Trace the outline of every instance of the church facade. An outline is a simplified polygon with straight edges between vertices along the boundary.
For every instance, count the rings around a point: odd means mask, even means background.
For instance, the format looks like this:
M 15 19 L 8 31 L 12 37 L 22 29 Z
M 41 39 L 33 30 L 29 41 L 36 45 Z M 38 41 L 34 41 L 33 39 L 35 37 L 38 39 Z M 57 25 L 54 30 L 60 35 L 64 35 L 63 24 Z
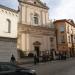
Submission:
M 49 23 L 51 23 L 49 19 L 48 10 L 49 9 L 46 5 L 46 4 L 43 3 L 39 0 L 19 0 L 19 10 L 20 8 L 19 16 L 18 31 L 18 37 L 17 42 L 18 40 L 17 46 L 18 50 L 23 52 L 25 56 L 26 55 L 29 55 L 27 54 L 36 52 L 37 56 L 43 55 L 42 54 L 43 52 L 47 52 L 47 53 L 51 51 L 55 51 L 56 49 L 56 44 L 55 29 L 53 28 L 51 28 L 51 24 Z

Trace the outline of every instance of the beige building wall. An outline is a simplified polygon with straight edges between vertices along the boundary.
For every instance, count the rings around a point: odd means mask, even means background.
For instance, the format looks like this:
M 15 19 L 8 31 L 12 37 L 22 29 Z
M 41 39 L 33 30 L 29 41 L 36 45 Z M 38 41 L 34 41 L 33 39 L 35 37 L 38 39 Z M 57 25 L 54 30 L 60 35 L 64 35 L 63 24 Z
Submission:
M 18 32 L 19 39 L 18 37 L 18 47 L 17 45 L 18 49 L 19 49 L 25 52 L 33 52 L 35 50 L 35 46 L 34 43 L 36 43 L 38 41 L 40 43 L 39 47 L 40 51 L 50 51 L 52 49 L 56 50 L 56 41 L 55 32 L 54 28 L 50 28 L 50 24 L 48 12 L 48 7 L 44 5 L 43 5 L 39 2 L 37 0 L 33 0 L 36 1 L 36 4 L 32 3 L 27 3 L 27 1 L 23 2 L 19 2 L 20 11 L 19 15 L 20 15 L 19 21 Z M 34 23 L 34 19 L 33 19 L 35 14 L 39 15 L 38 16 L 38 24 L 36 24 Z M 51 36 L 53 39 L 53 43 L 51 43 L 50 38 Z
M 65 51 L 66 52 L 71 56 L 74 56 L 75 52 L 75 25 L 73 21 L 72 20 L 68 20 L 64 19 L 62 20 L 56 20 L 54 23 L 56 27 L 57 31 L 57 43 L 58 51 L 63 52 Z M 62 26 L 64 27 L 64 31 L 60 31 Z M 64 37 L 63 42 L 61 42 L 62 38 L 62 34 Z
M 50 42 L 50 36 L 39 35 L 27 34 L 22 34 L 21 36 L 21 40 L 20 44 L 21 42 L 21 47 L 20 47 L 23 51 L 30 52 L 28 51 L 33 52 L 35 50 L 34 47 L 33 43 L 37 41 L 39 41 L 41 43 L 40 47 L 40 51 L 50 50 L 51 49 L 55 49 L 56 51 L 56 43 L 55 45 L 56 40 L 55 36 L 51 36 L 51 38 L 55 38 L 54 39 L 53 43 Z

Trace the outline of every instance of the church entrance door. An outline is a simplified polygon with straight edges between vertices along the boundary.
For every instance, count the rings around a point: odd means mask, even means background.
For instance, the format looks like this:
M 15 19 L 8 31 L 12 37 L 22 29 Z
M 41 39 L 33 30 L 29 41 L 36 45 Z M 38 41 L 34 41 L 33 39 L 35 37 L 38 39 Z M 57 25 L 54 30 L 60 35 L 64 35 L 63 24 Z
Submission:
M 39 46 L 35 46 L 35 51 L 37 56 L 40 56 L 40 53 Z

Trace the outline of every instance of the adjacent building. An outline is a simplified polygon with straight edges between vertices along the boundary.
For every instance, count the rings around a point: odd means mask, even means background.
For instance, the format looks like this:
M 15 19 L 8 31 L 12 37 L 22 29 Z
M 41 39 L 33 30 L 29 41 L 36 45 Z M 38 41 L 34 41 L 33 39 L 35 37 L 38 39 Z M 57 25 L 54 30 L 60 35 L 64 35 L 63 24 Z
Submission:
M 4 6 L 2 5 L 0 5 L 0 62 L 5 61 L 10 61 L 10 59 L 13 53 L 13 55 L 14 55 L 16 59 L 18 58 L 17 51 L 17 30 L 18 16 L 18 11 L 15 10 Z
M 49 20 L 48 9 L 50 9 L 46 6 L 47 5 L 43 3 L 39 0 L 19 0 L 19 11 L 20 9 L 19 16 L 18 31 L 18 40 L 17 47 L 19 52 L 21 52 L 18 54 L 24 53 L 24 55 L 28 55 L 34 53 L 36 53 L 38 57 L 39 56 L 43 54 L 43 52 L 47 52 L 46 53 L 53 51 L 51 52 L 55 52 L 56 48 L 56 41 L 55 32 L 55 28 L 54 28 Z
M 56 45 L 57 43 L 57 48 L 58 52 L 62 53 L 66 53 L 68 57 L 69 56 L 75 56 L 75 23 L 72 21 L 74 20 L 68 19 L 69 20 L 65 19 L 61 19 L 59 20 L 55 20 L 54 23 L 56 30 L 56 43 L 57 41 Z

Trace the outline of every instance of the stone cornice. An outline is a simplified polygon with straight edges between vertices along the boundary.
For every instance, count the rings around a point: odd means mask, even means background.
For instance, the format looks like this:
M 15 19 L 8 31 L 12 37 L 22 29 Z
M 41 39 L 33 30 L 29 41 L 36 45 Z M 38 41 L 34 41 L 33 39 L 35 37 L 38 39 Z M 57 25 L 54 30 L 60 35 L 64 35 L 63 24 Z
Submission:
M 19 28 L 19 33 L 29 33 L 34 34 L 45 35 L 49 35 L 54 34 L 55 36 L 55 31 L 49 28 L 37 26 L 24 25 L 19 25 L 19 26 L 18 30 Z
M 19 24 L 18 27 L 23 27 L 21 28 L 25 27 L 24 28 L 26 27 L 39 29 L 46 30 L 55 31 L 55 28 L 50 28 L 45 26 L 45 28 L 43 25 L 37 26 L 24 24 L 18 23 Z

